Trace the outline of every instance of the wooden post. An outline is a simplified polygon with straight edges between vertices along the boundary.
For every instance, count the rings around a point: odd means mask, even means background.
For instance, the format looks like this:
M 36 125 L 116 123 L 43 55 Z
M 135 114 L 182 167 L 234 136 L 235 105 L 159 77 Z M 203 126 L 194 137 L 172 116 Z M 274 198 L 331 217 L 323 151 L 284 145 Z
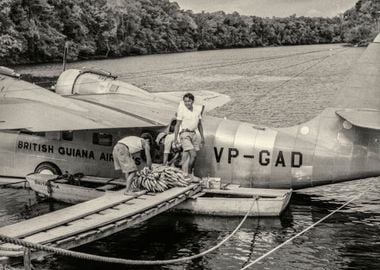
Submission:
M 24 248 L 24 269 L 27 270 L 32 270 L 31 259 L 31 250 L 28 248 Z
M 66 67 L 66 63 L 67 57 L 69 46 L 69 42 L 66 41 L 65 44 L 64 48 L 63 61 L 63 71 L 65 71 Z

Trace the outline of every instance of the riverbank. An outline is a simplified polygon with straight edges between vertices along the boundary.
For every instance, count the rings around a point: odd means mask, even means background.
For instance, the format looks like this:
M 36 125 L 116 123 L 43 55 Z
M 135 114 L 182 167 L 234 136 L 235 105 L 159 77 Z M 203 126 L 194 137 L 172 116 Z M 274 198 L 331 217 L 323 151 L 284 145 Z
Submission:
M 49 1 L 37 0 L 30 3 L 26 1 L 7 1 L 1 4 L 0 15 L 0 65 L 55 62 L 61 60 L 66 47 L 68 61 L 75 61 L 83 59 L 103 58 L 215 49 L 317 44 L 328 44 L 340 42 L 365 43 L 372 39 L 377 32 L 377 12 L 380 8 L 378 1 L 372 0 L 359 0 L 355 7 L 345 12 L 344 16 L 331 18 L 317 17 L 306 17 L 293 15 L 285 18 L 265 18 L 241 15 L 236 12 L 227 15 L 224 11 L 194 13 L 189 10 L 183 11 L 176 2 L 169 2 L 169 0 L 151 1 L 128 0 L 124 1 L 100 1 L 96 0 L 82 1 L 65 0 L 59 1 Z

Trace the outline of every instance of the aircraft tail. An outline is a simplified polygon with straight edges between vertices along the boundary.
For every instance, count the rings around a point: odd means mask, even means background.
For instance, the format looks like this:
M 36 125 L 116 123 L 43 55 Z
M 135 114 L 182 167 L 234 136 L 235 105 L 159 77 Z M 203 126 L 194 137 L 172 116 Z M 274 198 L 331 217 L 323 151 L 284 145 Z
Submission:
M 380 34 L 378 34 L 374 41 L 368 47 L 364 52 L 349 75 L 344 87 L 339 94 L 335 104 L 337 108 L 346 108 L 350 109 L 353 108 L 368 109 L 380 111 Z

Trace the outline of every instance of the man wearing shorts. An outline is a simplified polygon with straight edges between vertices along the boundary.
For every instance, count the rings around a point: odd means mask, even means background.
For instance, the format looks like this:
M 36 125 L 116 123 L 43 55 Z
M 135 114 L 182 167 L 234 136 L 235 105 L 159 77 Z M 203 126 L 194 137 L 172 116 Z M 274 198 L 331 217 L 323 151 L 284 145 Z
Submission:
M 177 122 L 175 127 L 174 138 L 174 143 L 177 143 L 178 134 L 183 150 L 182 163 L 182 169 L 186 175 L 191 174 L 194 163 L 196 157 L 196 153 L 204 143 L 203 127 L 201 122 L 203 106 L 194 105 L 194 96 L 190 93 L 188 93 L 183 96 L 183 103 L 180 103 L 177 113 Z M 196 132 L 197 128 L 201 137 L 200 140 Z
M 117 142 L 113 149 L 113 154 L 115 170 L 121 170 L 125 174 L 126 184 L 126 189 L 125 193 L 130 195 L 131 191 L 131 185 L 132 181 L 135 176 L 137 171 L 137 167 L 132 157 L 132 155 L 141 151 L 144 151 L 146 158 L 146 165 L 151 168 L 152 162 L 150 151 L 150 146 L 152 143 L 152 136 L 148 133 L 143 133 L 140 137 L 134 136 L 129 136 L 125 137 Z

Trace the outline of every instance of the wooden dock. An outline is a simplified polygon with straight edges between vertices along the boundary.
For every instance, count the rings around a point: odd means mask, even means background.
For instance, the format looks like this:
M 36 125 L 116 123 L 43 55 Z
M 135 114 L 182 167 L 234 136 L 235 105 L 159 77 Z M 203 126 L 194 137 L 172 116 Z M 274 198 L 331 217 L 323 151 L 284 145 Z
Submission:
M 184 187 L 176 187 L 161 193 L 149 193 L 143 191 L 133 196 L 128 196 L 121 193 L 110 193 L 95 199 L 72 206 L 27 220 L 0 228 L 0 234 L 22 239 L 30 242 L 68 249 L 88 243 L 110 235 L 142 222 L 167 210 L 179 204 L 188 198 L 193 196 L 200 192 L 201 188 L 199 184 L 191 184 L 190 186 Z M 12 244 L 2 243 L 0 246 L 0 256 L 6 257 L 19 257 L 23 256 L 23 251 L 22 247 Z M 36 251 L 31 253 L 33 257 L 39 257 L 47 254 Z

